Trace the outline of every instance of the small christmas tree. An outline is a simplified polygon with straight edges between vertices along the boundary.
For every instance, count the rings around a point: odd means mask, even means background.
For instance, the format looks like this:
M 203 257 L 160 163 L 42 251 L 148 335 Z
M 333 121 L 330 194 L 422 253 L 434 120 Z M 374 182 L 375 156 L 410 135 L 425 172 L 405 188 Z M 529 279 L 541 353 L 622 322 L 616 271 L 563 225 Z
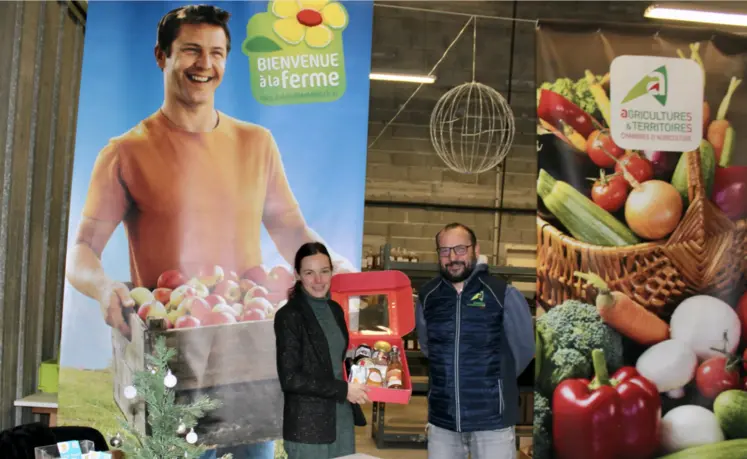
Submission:
M 205 446 L 197 445 L 197 435 L 193 429 L 199 419 L 207 412 L 220 406 L 220 402 L 211 400 L 205 395 L 188 405 L 175 404 L 175 393 L 173 389 L 178 381 L 168 368 L 168 363 L 176 356 L 176 351 L 167 347 L 165 337 L 161 336 L 156 339 L 153 355 L 146 354 L 147 369 L 134 374 L 134 386 L 125 387 L 125 397 L 131 399 L 139 396 L 144 400 L 147 407 L 147 422 L 151 429 L 150 435 L 144 435 L 123 421 L 123 428 L 137 440 L 136 444 L 122 441 L 119 435 L 111 440 L 112 446 L 117 447 L 124 452 L 127 459 L 198 459 L 208 450 Z M 231 459 L 232 455 L 226 455 L 221 459 Z

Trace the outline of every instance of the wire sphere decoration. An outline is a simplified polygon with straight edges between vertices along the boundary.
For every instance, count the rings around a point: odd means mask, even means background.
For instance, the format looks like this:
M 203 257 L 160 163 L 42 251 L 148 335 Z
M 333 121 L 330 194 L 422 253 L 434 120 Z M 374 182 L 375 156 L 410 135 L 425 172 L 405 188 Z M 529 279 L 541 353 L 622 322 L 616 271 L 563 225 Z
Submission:
M 465 174 L 479 174 L 495 168 L 504 160 L 513 143 L 515 131 L 515 121 L 513 111 L 504 97 L 496 90 L 482 83 L 474 81 L 455 86 L 439 99 L 431 114 L 430 123 L 430 134 L 431 142 L 438 155 L 451 170 Z

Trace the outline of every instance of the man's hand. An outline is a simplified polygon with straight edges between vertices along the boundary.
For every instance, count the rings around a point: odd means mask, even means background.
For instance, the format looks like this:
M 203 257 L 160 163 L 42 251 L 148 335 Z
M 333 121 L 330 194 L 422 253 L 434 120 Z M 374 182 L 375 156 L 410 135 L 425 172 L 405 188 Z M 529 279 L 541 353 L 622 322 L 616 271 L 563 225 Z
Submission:
M 335 274 L 350 273 L 357 272 L 360 270 L 355 269 L 353 265 L 349 261 L 343 257 L 333 258 L 333 273 Z
M 110 326 L 119 330 L 123 335 L 129 339 L 131 338 L 131 331 L 128 323 L 128 319 L 123 312 L 123 308 L 135 308 L 135 302 L 130 296 L 128 287 L 124 284 L 120 282 L 112 282 L 102 289 L 102 293 L 99 301 L 101 309 L 105 322 Z

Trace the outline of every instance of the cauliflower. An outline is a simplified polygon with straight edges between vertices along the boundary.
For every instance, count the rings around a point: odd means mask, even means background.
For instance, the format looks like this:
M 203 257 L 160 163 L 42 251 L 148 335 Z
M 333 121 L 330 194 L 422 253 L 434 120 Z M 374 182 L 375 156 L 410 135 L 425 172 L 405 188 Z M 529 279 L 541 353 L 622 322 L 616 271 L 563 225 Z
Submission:
M 623 366 L 623 341 L 620 334 L 602 322 L 602 320 L 594 306 L 575 300 L 568 300 L 537 319 L 536 326 L 536 387 L 544 396 L 551 397 L 555 388 L 561 381 L 571 378 L 591 378 L 593 374 L 593 367 L 591 359 L 592 350 L 598 348 L 604 351 L 610 374 Z

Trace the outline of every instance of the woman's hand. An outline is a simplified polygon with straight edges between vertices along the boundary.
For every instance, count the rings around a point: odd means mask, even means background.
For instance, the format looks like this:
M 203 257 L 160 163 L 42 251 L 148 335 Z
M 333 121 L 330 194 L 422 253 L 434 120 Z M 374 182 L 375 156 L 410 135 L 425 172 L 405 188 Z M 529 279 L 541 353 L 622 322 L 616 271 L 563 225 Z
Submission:
M 367 393 L 370 389 L 365 385 L 354 383 L 348 383 L 347 400 L 351 403 L 362 405 L 369 401 Z

